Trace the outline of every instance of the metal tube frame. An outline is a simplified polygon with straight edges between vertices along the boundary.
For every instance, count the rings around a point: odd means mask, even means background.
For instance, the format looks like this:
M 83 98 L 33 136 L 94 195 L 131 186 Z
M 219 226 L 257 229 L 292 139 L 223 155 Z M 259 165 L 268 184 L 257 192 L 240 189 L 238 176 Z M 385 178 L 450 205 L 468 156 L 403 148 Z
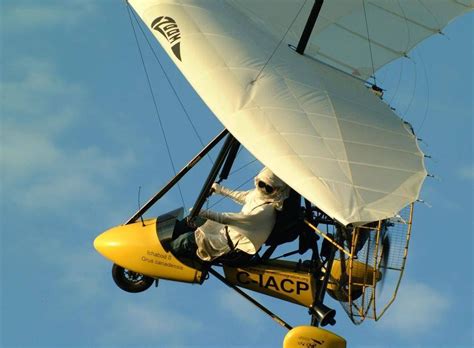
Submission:
M 159 191 L 141 208 L 131 217 L 125 223 L 125 225 L 130 224 L 135 222 L 147 211 L 162 197 L 173 187 L 177 184 L 186 173 L 190 170 L 211 150 L 230 132 L 226 129 L 224 129 L 189 162 L 185 167 L 181 169 L 179 173 L 174 177 Z
M 326 261 L 326 271 L 323 279 L 320 285 L 316 290 L 316 295 L 313 303 L 310 308 L 311 320 L 311 325 L 317 327 L 319 326 L 319 319 L 317 315 L 316 316 L 313 307 L 318 303 L 323 304 L 325 295 L 327 290 L 327 286 L 329 281 L 332 267 L 335 256 L 337 249 L 334 245 L 332 245 L 330 255 Z
M 209 268 L 209 272 L 226 285 L 234 290 L 269 316 L 276 322 L 280 325 L 284 327 L 290 331 L 293 327 L 286 322 L 278 316 L 269 310 L 264 306 L 236 286 L 228 282 L 225 277 L 224 277 L 219 273 L 213 269 Z
M 209 174 L 193 207 L 189 217 L 191 219 L 195 218 L 199 213 L 206 200 L 209 195 L 212 185 L 217 177 L 219 171 L 224 164 L 226 158 L 230 150 L 237 141 L 233 136 L 229 133 L 223 146 Z

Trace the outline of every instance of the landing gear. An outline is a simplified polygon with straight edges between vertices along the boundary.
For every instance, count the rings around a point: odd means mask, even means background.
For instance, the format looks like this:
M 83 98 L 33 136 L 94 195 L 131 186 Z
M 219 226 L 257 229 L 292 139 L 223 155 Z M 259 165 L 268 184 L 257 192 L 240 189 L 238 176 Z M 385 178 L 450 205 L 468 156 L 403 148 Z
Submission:
M 134 272 L 126 269 L 114 263 L 112 270 L 113 279 L 117 286 L 126 292 L 135 293 L 141 292 L 146 290 L 152 285 L 155 280 L 152 278 L 139 273 Z

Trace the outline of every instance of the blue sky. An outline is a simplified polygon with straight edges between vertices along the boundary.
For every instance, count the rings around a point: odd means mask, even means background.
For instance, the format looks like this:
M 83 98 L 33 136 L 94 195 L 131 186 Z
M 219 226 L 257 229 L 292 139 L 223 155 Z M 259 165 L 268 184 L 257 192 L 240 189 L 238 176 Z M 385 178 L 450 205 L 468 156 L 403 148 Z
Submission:
M 134 295 L 119 290 L 112 281 L 109 262 L 94 251 L 92 241 L 101 231 L 125 221 L 137 208 L 137 192 L 140 185 L 142 203 L 173 175 L 123 1 L 68 0 L 64 1 L 1 1 L 1 141 L 1 347 L 88 347 L 93 346 L 158 347 L 279 347 L 286 331 L 224 286 L 211 279 L 199 286 L 162 281 L 157 289 Z M 474 172 L 473 155 L 473 53 L 474 13 L 470 13 L 449 25 L 444 33 L 425 41 L 411 53 L 411 59 L 396 62 L 378 74 L 378 80 L 387 91 L 386 98 L 413 126 L 423 140 L 422 149 L 434 158 L 427 161 L 429 172 L 439 178 L 426 180 L 421 198 L 430 204 L 416 205 L 412 242 L 407 268 L 398 299 L 381 322 L 352 325 L 337 302 L 327 301 L 338 311 L 337 324 L 333 330 L 347 339 L 351 347 L 467 347 L 473 344 L 473 189 Z M 176 167 L 181 168 L 198 150 L 200 145 L 166 79 L 154 60 L 146 53 L 147 64 Z M 158 47 L 158 54 L 198 131 L 205 143 L 223 128 Z M 292 325 L 308 324 L 309 318 L 304 308 L 277 300 L 255 296 Z M 206 160 L 182 183 L 186 207 L 192 205 L 209 164 Z M 150 212 L 149 217 L 182 205 L 178 192 L 174 190 Z M 259 166 L 255 163 L 235 177 L 234 186 L 252 175 Z M 241 165 L 251 160 L 250 155 L 243 153 Z M 216 209 L 225 209 L 227 204 L 219 204 Z

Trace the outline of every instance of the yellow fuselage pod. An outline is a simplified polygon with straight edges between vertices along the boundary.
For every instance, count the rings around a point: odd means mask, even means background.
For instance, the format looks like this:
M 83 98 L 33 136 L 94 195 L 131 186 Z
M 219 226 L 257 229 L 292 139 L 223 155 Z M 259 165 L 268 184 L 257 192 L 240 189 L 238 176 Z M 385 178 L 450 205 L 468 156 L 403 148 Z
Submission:
M 97 237 L 94 242 L 94 246 L 97 251 L 105 257 L 115 263 L 129 270 L 155 278 L 171 280 L 190 283 L 202 283 L 202 272 L 184 264 L 171 254 L 165 250 L 158 237 L 157 224 L 157 219 L 150 219 L 143 222 L 139 221 L 131 224 L 116 226 L 106 231 Z
M 346 260 L 345 265 L 345 270 L 344 274 L 345 278 L 344 284 L 341 284 L 341 278 L 343 273 L 340 260 L 334 260 L 331 270 L 330 279 L 327 286 L 328 294 L 335 299 L 344 302 L 349 302 L 349 291 L 350 289 L 352 301 L 353 300 L 357 299 L 362 293 L 366 287 L 373 287 L 375 283 L 381 279 L 381 273 L 370 266 L 364 263 L 354 260 L 352 262 L 352 270 L 351 267 L 350 260 Z
M 352 263 L 352 268 L 351 270 L 350 260 L 346 260 L 345 265 L 345 274 L 349 275 L 350 272 L 352 285 L 360 287 L 373 284 L 377 281 L 381 279 L 381 273 L 375 269 L 371 266 L 359 261 L 353 260 Z M 330 288 L 332 283 L 340 281 L 342 273 L 341 262 L 340 260 L 334 260 L 331 270 L 331 279 L 328 288 Z M 373 281 L 375 276 L 375 282 Z
M 303 270 L 300 264 L 296 262 L 275 260 L 266 262 L 254 266 L 244 267 L 234 267 L 224 266 L 224 271 L 226 279 L 232 284 L 268 295 L 274 297 L 308 307 L 312 305 L 314 300 L 315 284 L 314 278 L 307 270 Z
M 298 326 L 289 331 L 284 338 L 283 348 L 304 347 L 333 348 L 346 348 L 346 340 L 330 331 L 312 326 Z

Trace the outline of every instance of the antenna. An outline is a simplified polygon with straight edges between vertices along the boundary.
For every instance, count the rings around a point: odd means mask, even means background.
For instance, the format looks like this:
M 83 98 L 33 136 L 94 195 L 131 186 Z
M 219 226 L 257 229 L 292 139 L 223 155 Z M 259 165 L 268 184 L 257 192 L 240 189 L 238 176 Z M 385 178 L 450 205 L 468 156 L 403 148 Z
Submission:
M 142 209 L 141 208 L 140 198 L 141 190 L 141 186 L 139 186 L 138 189 L 138 210 Z M 144 222 L 143 215 L 140 215 L 140 219 L 142 223 L 143 228 L 145 226 Z

